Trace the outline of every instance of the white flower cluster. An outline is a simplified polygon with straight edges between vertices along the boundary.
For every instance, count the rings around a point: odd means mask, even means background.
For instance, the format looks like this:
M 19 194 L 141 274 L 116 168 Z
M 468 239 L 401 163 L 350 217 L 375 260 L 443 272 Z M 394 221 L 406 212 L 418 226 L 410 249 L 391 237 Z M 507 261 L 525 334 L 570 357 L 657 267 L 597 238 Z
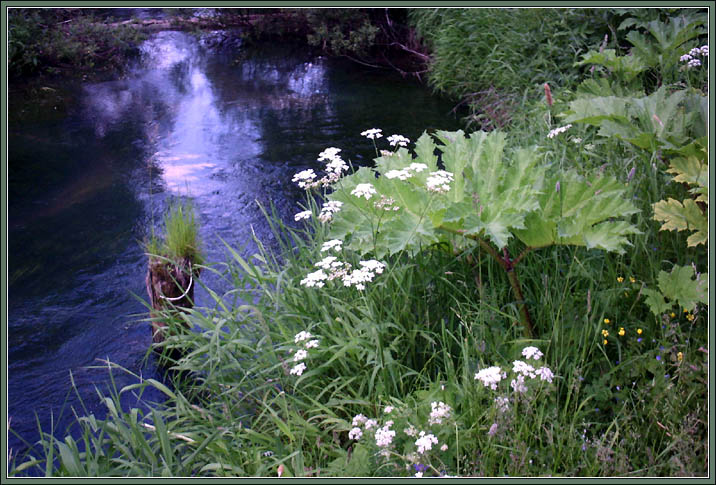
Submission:
M 326 281 L 340 278 L 346 287 L 353 286 L 359 290 L 364 290 L 366 283 L 372 282 L 377 274 L 381 274 L 384 270 L 385 264 L 376 260 L 359 261 L 360 267 L 352 271 L 352 264 L 340 261 L 334 256 L 327 256 L 314 265 L 320 269 L 308 274 L 299 284 L 309 287 L 323 287 Z M 321 252 L 332 251 L 340 251 L 342 246 L 342 241 L 335 239 L 326 242 L 322 245 Z
M 443 419 L 447 419 L 451 417 L 451 410 L 450 406 L 442 402 L 431 402 L 431 412 L 429 418 L 429 425 L 438 424 L 442 424 Z
M 366 200 L 370 199 L 376 192 L 376 191 L 372 184 L 368 183 L 364 183 L 362 184 L 357 184 L 355 188 L 351 192 L 351 194 L 357 197 L 365 197 Z
M 293 176 L 292 181 L 298 184 L 299 188 L 309 189 L 333 183 L 339 179 L 343 172 L 347 171 L 349 167 L 338 154 L 342 150 L 335 147 L 330 147 L 319 153 L 318 161 L 326 161 L 325 171 L 328 174 L 320 179 L 316 180 L 317 176 L 313 169 L 307 169 L 297 173 Z
M 316 175 L 313 169 L 307 169 L 302 171 L 295 174 L 292 179 L 292 182 L 298 183 L 298 187 L 305 189 L 311 188 L 318 185 L 314 181 Z
M 689 53 L 681 56 L 680 59 L 681 62 L 687 62 L 687 68 L 694 68 L 700 66 L 702 63 L 700 59 L 698 59 L 699 56 L 708 57 L 708 53 L 709 49 L 708 45 L 704 45 L 704 46 L 691 49 Z
M 308 274 L 305 278 L 300 281 L 300 284 L 307 287 L 323 287 L 325 283 L 324 282 L 328 277 L 323 270 L 319 270 Z
M 334 214 L 340 210 L 344 202 L 336 201 L 327 201 L 322 207 L 318 217 L 319 220 L 323 223 L 329 222 Z
M 376 139 L 382 137 L 382 129 L 373 128 L 372 129 L 366 130 L 361 133 L 361 135 L 366 137 L 370 139 Z
M 361 268 L 353 270 L 353 271 L 342 276 L 342 280 L 345 286 L 349 287 L 352 286 L 359 290 L 365 290 L 365 283 L 372 282 L 376 274 L 380 274 L 384 271 L 385 264 L 374 260 L 369 260 L 367 261 L 360 261 Z
M 395 431 L 390 429 L 394 422 L 392 420 L 388 420 L 384 426 L 376 430 L 375 435 L 376 445 L 382 448 L 385 448 L 391 445 L 393 439 L 396 435 Z
M 428 177 L 426 181 L 426 186 L 427 190 L 432 192 L 439 193 L 447 193 L 450 189 L 449 185 L 453 180 L 453 173 L 442 170 L 439 170 L 431 173 Z
M 294 343 L 302 345 L 302 348 L 297 349 L 292 360 L 296 365 L 290 370 L 290 374 L 301 376 L 307 367 L 304 361 L 308 356 L 308 349 L 317 348 L 319 344 L 318 340 L 313 338 L 313 335 L 307 331 L 301 331 L 294 337 Z
M 406 180 L 411 177 L 416 173 L 422 172 L 428 168 L 426 164 L 414 162 L 408 166 L 400 170 L 391 170 L 385 173 L 385 177 L 389 179 L 397 178 L 400 180 Z
M 419 434 L 419 438 L 415 442 L 418 453 L 423 454 L 427 451 L 431 450 L 433 444 L 438 444 L 438 439 L 432 434 L 426 434 L 423 430 Z
M 340 251 L 342 247 L 342 241 L 337 239 L 333 239 L 323 243 L 322 245 L 321 252 L 325 252 L 331 250 Z
M 514 391 L 521 394 L 527 391 L 525 380 L 527 378 L 533 379 L 538 378 L 542 381 L 552 382 L 554 377 L 553 373 L 548 367 L 544 366 L 536 369 L 531 365 L 523 361 L 517 360 L 513 362 L 512 372 L 516 374 L 515 378 L 511 380 L 510 385 Z M 482 370 L 475 374 L 475 379 L 481 381 L 486 386 L 496 391 L 499 382 L 507 377 L 506 373 L 498 366 L 493 366 Z M 538 348 L 530 346 L 522 349 L 522 355 L 528 359 L 538 360 L 544 355 Z M 507 410 L 507 398 L 497 398 L 495 401 L 499 408 Z
M 406 147 L 410 140 L 402 135 L 395 134 L 388 137 L 389 144 L 392 146 L 400 145 L 401 146 Z
M 494 390 L 496 390 L 498 385 L 501 380 L 506 378 L 507 376 L 505 372 L 503 372 L 499 366 L 493 366 L 488 368 L 480 370 L 479 372 L 475 374 L 474 378 L 481 381 L 485 387 L 489 387 Z
M 566 131 L 573 126 L 570 124 L 564 125 L 566 126 L 556 128 L 550 131 L 547 136 L 550 139 Z
M 537 347 L 531 346 L 527 346 L 529 347 L 525 347 L 522 351 L 522 354 L 525 358 L 529 360 L 531 358 L 535 360 L 539 360 L 543 355 L 543 354 Z
M 325 169 L 327 175 L 319 182 L 323 185 L 333 183 L 339 179 L 343 172 L 347 171 L 349 167 L 338 154 L 341 150 L 341 149 L 333 147 L 329 147 L 319 154 L 318 161 L 327 161 Z
M 303 219 L 307 219 L 311 217 L 312 215 L 312 211 L 310 210 L 306 210 L 295 214 L 294 219 L 295 221 L 299 221 Z

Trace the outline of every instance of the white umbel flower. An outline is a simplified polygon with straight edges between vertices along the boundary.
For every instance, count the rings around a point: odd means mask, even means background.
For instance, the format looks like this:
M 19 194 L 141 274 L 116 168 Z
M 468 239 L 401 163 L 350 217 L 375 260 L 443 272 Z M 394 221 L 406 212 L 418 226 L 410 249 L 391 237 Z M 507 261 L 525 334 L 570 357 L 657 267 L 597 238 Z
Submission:
M 351 192 L 351 194 L 357 197 L 363 197 L 367 200 L 371 198 L 376 192 L 376 191 L 372 184 L 368 183 L 364 183 L 362 184 L 358 184 Z

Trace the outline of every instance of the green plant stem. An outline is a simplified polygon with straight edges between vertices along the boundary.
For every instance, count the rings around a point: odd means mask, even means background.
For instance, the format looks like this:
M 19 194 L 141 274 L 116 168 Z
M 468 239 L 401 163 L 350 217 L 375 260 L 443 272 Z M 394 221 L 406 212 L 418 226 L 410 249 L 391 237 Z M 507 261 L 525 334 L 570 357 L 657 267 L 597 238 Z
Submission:
M 533 326 L 531 316 L 527 307 L 515 269 L 516 264 L 533 248 L 528 247 L 514 260 L 510 259 L 507 248 L 503 248 L 504 255 L 502 257 L 497 250 L 486 241 L 478 236 L 465 234 L 463 230 L 455 230 L 441 226 L 441 229 L 469 238 L 477 242 L 497 261 L 507 274 L 508 279 L 514 293 L 518 305 L 525 337 L 532 338 L 533 334 Z

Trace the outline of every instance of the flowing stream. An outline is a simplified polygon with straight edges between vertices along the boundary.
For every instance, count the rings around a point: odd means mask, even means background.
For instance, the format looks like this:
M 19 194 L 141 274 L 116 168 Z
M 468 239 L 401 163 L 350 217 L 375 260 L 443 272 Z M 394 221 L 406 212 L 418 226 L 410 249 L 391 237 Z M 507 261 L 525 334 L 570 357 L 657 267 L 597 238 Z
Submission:
M 246 255 L 253 253 L 251 233 L 270 246 L 272 235 L 257 203 L 275 206 L 279 217 L 292 224 L 304 194 L 291 180 L 294 173 L 307 168 L 322 169 L 316 156 L 328 146 L 340 147 L 342 157 L 356 165 L 369 164 L 376 153 L 372 143 L 359 133 L 373 127 L 384 129 L 377 148 L 390 149 L 385 137 L 396 132 L 415 141 L 424 130 L 457 129 L 460 125 L 450 103 L 435 97 L 425 87 L 387 71 L 370 70 L 346 60 L 310 57 L 295 47 L 280 45 L 245 46 L 221 31 L 196 35 L 175 31 L 157 33 L 142 45 L 140 58 L 124 78 L 99 83 L 65 82 L 63 107 L 28 107 L 25 115 L 11 118 L 8 142 L 8 227 L 9 251 L 7 399 L 10 428 L 9 447 L 16 456 L 39 439 L 38 426 L 61 437 L 74 418 L 71 410 L 105 416 L 99 393 L 106 395 L 112 383 L 105 361 L 116 363 L 135 375 L 116 370 L 111 373 L 118 388 L 142 378 L 163 378 L 150 352 L 151 330 L 146 320 L 146 258 L 139 242 L 154 230 L 161 231 L 162 216 L 172 198 L 190 198 L 196 209 L 208 262 L 228 260 L 223 239 Z M 208 294 L 197 288 L 196 306 L 210 305 Z M 222 284 L 204 272 L 201 279 L 209 288 Z M 137 405 L 135 397 L 124 394 L 123 406 Z M 144 395 L 143 399 L 161 399 L 161 395 Z

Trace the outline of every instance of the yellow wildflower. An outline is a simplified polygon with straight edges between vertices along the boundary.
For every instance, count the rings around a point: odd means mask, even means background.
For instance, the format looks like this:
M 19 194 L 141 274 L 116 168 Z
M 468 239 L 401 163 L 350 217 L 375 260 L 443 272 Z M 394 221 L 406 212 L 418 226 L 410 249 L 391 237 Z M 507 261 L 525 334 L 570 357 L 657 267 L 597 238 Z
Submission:
M 683 359 L 683 354 L 682 352 L 678 352 L 677 357 L 679 361 L 682 361 Z
M 623 327 L 620 327 L 618 334 L 621 336 L 624 336 L 625 335 L 625 331 Z
M 641 335 L 642 333 L 642 329 L 640 328 L 637 329 L 637 334 Z
M 602 333 L 603 337 L 608 337 L 609 335 L 609 334 L 608 330 L 604 329 L 603 328 Z
M 605 317 L 604 322 L 605 324 L 609 324 L 610 323 L 610 319 L 606 318 Z
M 636 281 L 637 280 L 633 277 L 631 277 L 629 278 L 631 283 L 635 283 Z
M 692 314 L 687 314 L 686 318 L 688 319 L 686 320 L 693 321 L 695 318 L 696 317 Z
M 624 280 L 624 278 L 620 276 L 618 277 L 617 278 L 618 283 L 622 283 Z
M 671 312 L 670 315 L 671 318 L 675 318 L 676 316 L 677 315 L 673 312 Z
M 609 340 L 604 339 L 603 342 L 604 345 L 607 345 L 608 341 Z

